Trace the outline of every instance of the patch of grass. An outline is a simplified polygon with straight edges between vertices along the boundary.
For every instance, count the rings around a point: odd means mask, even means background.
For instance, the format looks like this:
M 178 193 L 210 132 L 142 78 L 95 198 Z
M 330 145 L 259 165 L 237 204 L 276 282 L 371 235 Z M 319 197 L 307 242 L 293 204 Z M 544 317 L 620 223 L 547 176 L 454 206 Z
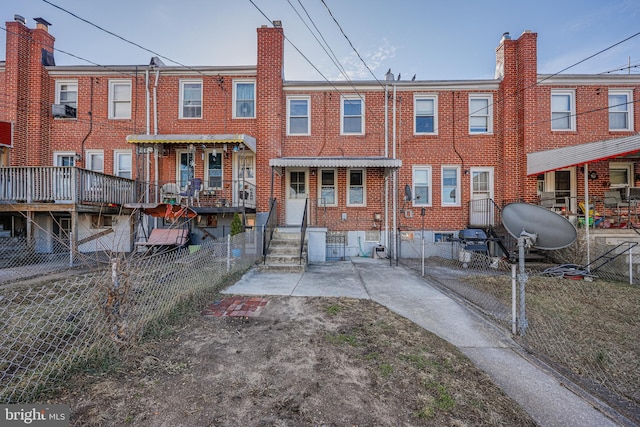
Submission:
M 380 365 L 380 367 L 381 375 L 386 378 L 387 377 L 393 373 L 393 366 L 387 363 L 384 363 Z
M 366 359 L 364 360 L 377 360 L 380 356 L 381 355 L 377 352 L 373 352 L 366 354 L 364 358 Z
M 433 381 L 425 383 L 425 387 L 430 394 L 430 397 L 422 408 L 416 414 L 417 417 L 423 419 L 429 419 L 434 417 L 439 412 L 448 412 L 454 409 L 456 405 L 456 402 L 446 389 L 446 387 L 438 382 Z
M 422 370 L 429 366 L 439 367 L 439 364 L 422 355 L 412 354 L 400 354 L 399 358 L 412 364 L 416 369 Z
M 330 315 L 335 316 L 341 312 L 342 311 L 342 307 L 340 305 L 336 304 L 332 304 L 326 308 L 326 312 Z
M 338 334 L 334 335 L 325 335 L 328 342 L 339 345 L 346 344 L 355 347 L 359 346 L 357 339 L 354 335 L 342 334 Z

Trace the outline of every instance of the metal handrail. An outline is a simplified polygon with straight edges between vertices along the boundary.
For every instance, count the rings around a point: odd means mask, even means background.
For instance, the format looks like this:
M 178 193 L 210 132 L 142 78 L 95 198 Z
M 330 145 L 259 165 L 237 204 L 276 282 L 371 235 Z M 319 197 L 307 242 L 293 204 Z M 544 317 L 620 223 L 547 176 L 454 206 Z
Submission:
M 266 258 L 273 235 L 275 229 L 277 225 L 277 201 L 274 197 L 271 202 L 269 213 L 265 225 L 263 239 L 263 264 L 266 264 Z
M 301 239 L 300 246 L 299 259 L 299 263 L 302 264 L 303 255 L 304 249 L 304 243 L 306 234 L 307 224 L 308 219 L 307 218 L 307 214 L 308 198 L 307 200 L 306 198 L 301 227 Z

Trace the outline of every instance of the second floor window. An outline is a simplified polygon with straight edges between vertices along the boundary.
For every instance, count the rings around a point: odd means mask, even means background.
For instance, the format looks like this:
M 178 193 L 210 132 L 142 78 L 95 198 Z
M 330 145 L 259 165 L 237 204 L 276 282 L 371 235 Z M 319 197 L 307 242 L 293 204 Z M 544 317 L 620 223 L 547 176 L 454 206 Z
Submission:
M 288 99 L 288 112 L 287 133 L 290 135 L 310 135 L 310 122 L 309 101 L 309 97 L 293 97 Z
M 363 111 L 364 103 L 360 97 L 356 96 L 342 97 L 341 114 L 341 134 L 364 134 L 364 115 Z
M 132 154 L 130 150 L 119 150 L 114 152 L 114 175 L 124 178 L 132 179 Z
M 234 83 L 234 102 L 235 106 L 234 111 L 234 118 L 255 118 L 255 83 L 247 81 L 238 81 Z
M 473 134 L 486 133 L 492 133 L 492 117 L 491 96 L 473 95 L 469 99 L 469 132 Z
M 574 92 L 570 91 L 552 91 L 551 96 L 551 130 L 575 130 L 575 107 Z
M 611 90 L 608 95 L 609 115 L 609 130 L 616 131 L 622 131 L 633 130 L 633 126 L 632 122 L 633 114 L 630 114 L 632 111 L 631 91 L 617 91 Z
M 181 81 L 180 91 L 181 89 L 180 108 L 180 118 L 202 118 L 202 81 Z
M 131 81 L 113 80 L 109 82 L 109 119 L 131 119 Z
M 73 112 L 77 110 L 78 93 L 78 86 L 77 81 L 56 81 L 56 104 L 61 104 L 66 105 L 73 108 Z M 74 117 L 77 117 L 77 111 L 76 114 Z
M 436 113 L 437 109 L 437 100 L 435 96 L 416 96 L 414 99 L 414 134 L 435 134 L 437 125 L 437 117 Z

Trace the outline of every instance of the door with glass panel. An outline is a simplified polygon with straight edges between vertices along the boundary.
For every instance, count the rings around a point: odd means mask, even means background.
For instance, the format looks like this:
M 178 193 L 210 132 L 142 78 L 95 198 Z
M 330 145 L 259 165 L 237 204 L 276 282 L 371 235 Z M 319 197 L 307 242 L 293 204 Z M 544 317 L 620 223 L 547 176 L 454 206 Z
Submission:
M 287 225 L 301 225 L 307 200 L 309 194 L 308 189 L 307 174 L 307 170 L 290 170 L 287 171 L 287 183 L 286 206 L 286 221 Z
M 493 168 L 470 168 L 471 182 L 471 191 L 470 224 L 480 226 L 494 225 L 495 219 L 494 220 L 493 197 L 493 191 L 494 187 L 493 178 Z
M 53 199 L 58 202 L 69 201 L 73 198 L 71 193 L 72 189 L 72 171 L 70 167 L 75 166 L 75 153 L 54 153 L 54 165 L 65 168 L 55 168 L 52 187 L 53 193 Z

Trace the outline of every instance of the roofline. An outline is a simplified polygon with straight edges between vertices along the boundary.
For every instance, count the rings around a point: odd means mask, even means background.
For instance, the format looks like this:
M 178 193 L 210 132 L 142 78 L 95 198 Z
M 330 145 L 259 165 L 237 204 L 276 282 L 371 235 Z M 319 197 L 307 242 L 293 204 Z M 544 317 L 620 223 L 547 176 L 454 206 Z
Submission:
M 129 73 L 141 72 L 146 70 L 153 71 L 159 70 L 162 75 L 186 75 L 190 74 L 203 75 L 248 75 L 252 76 L 257 75 L 257 71 L 256 66 L 236 66 L 232 67 L 202 66 L 195 66 L 191 67 L 181 66 L 166 66 L 158 67 L 147 65 L 103 65 L 83 66 L 49 66 L 45 67 L 50 76 L 75 74 L 76 75 L 93 75 L 98 74 Z
M 602 85 L 603 83 L 624 85 L 629 84 L 640 84 L 640 74 L 629 74 L 625 75 L 621 74 L 560 74 L 556 75 L 550 74 L 538 74 L 537 79 L 537 86 L 566 85 Z
M 383 81 L 350 81 L 352 82 L 342 81 L 321 82 L 319 81 L 284 81 L 282 90 L 287 91 L 306 90 L 304 91 L 321 90 L 325 90 L 329 87 L 347 91 L 350 90 L 381 90 L 387 87 L 392 90 L 393 86 L 399 90 L 412 91 L 437 90 L 479 90 L 483 91 L 498 90 L 500 86 L 500 81 L 494 79 L 490 80 L 445 80 L 423 81 L 395 81 L 391 82 Z

